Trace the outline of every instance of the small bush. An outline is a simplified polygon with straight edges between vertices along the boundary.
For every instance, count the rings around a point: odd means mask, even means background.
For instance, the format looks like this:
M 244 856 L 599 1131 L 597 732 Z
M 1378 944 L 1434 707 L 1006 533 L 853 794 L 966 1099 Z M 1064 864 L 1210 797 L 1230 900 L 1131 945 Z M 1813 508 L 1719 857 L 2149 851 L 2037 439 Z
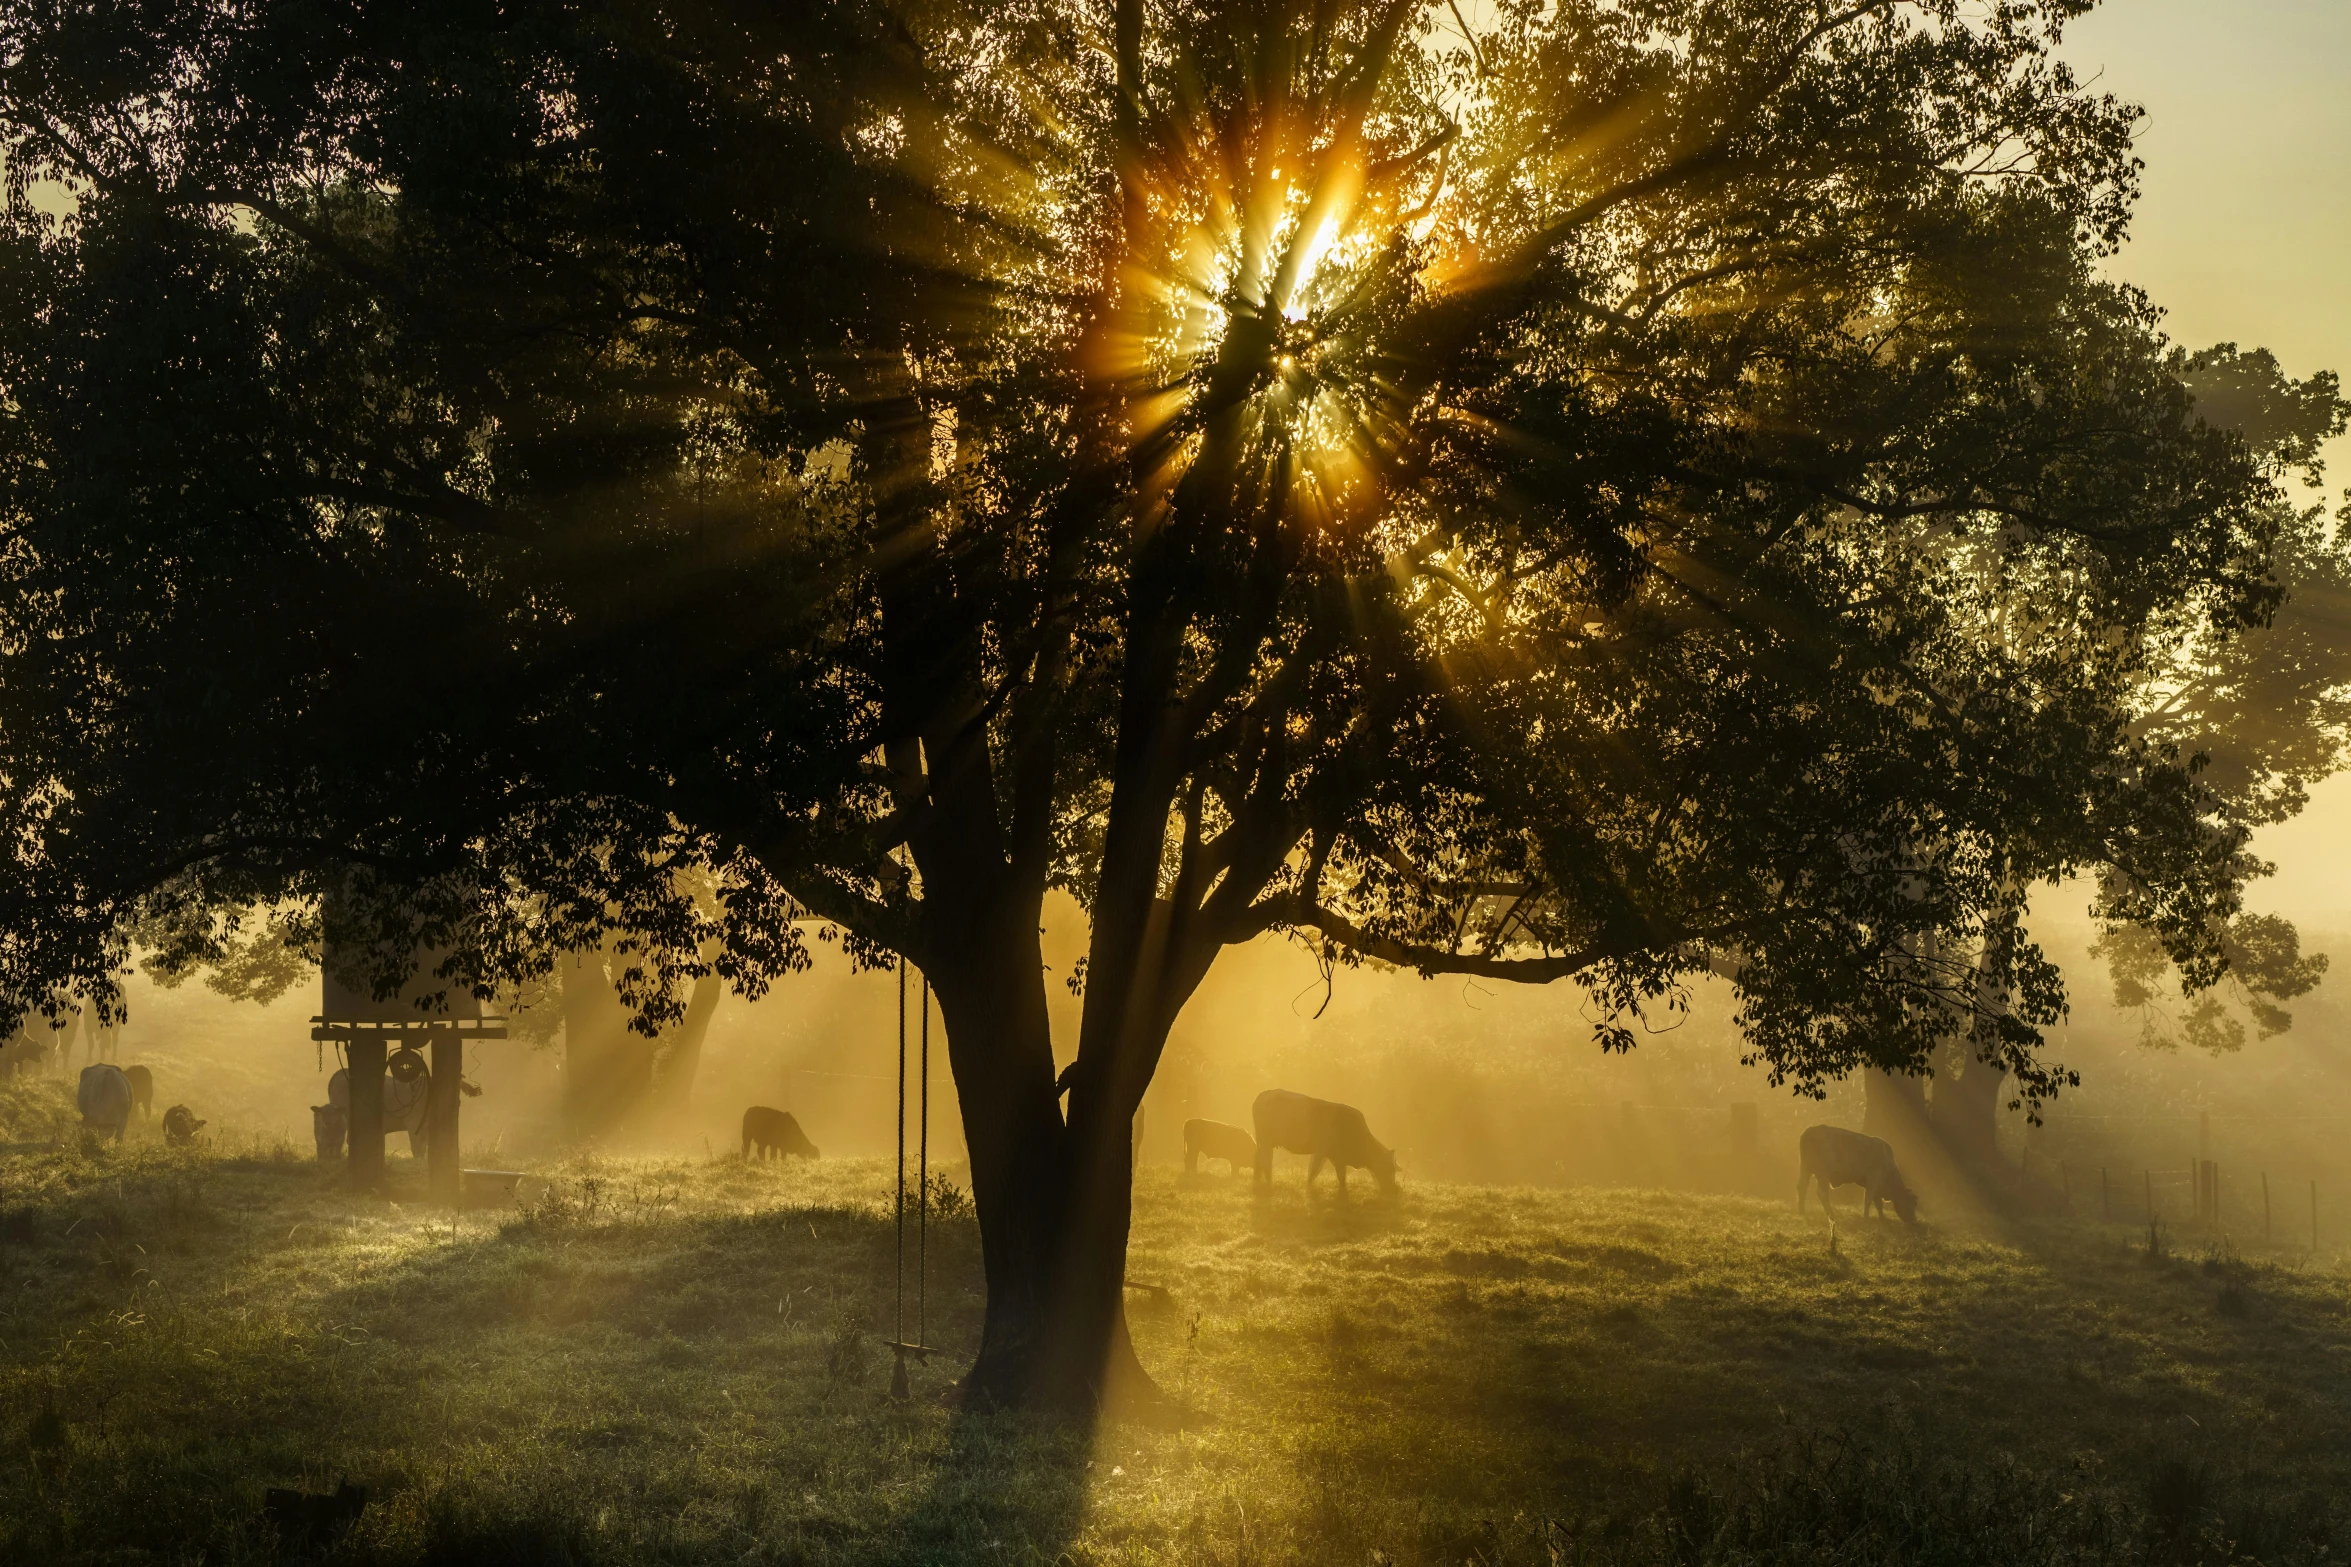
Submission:
M 923 1197 L 927 1194 L 927 1211 L 930 1219 L 951 1222 L 965 1218 L 972 1213 L 972 1200 L 968 1194 L 943 1173 L 934 1171 L 914 1190 L 903 1195 L 903 1211 L 908 1218 L 914 1218 L 924 1207 Z
M 853 1386 L 863 1385 L 870 1374 L 872 1363 L 872 1347 L 866 1325 L 856 1317 L 844 1318 L 827 1343 L 825 1367 L 828 1379 Z

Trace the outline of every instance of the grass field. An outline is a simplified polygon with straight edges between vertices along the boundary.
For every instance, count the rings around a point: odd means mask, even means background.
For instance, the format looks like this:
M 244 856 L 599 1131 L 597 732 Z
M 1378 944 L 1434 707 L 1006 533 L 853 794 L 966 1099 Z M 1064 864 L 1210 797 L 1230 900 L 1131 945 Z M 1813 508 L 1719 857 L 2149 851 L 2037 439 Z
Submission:
M 1131 1297 L 1143 1357 L 1195 1418 L 1167 1431 L 1115 1424 L 1093 1434 L 953 1410 L 943 1396 L 978 1328 L 976 1234 L 967 1218 L 933 1225 L 927 1335 L 953 1352 L 914 1368 L 910 1403 L 887 1398 L 893 1282 L 887 1169 L 868 1163 L 750 1167 L 733 1160 L 569 1162 L 533 1211 L 463 1214 L 349 1195 L 302 1150 L 224 1136 L 192 1149 L 46 1147 L 58 1086 L 0 1083 L 0 1476 L 0 1562 L 279 1560 L 259 1509 L 264 1486 L 365 1482 L 376 1500 L 333 1559 L 383 1563 L 794 1562 L 2075 1562 L 2336 1560 L 2351 1543 L 2351 1309 L 2332 1269 L 2176 1245 L 2151 1261 L 2144 1234 L 2071 1225 L 1978 1235 L 1844 1219 L 1837 1236 L 1786 1204 L 1652 1192 L 1409 1186 L 1398 1202 L 1308 1197 L 1293 1167 L 1261 1203 L 1245 1180 L 1143 1171 L 1131 1274 L 1169 1292 Z

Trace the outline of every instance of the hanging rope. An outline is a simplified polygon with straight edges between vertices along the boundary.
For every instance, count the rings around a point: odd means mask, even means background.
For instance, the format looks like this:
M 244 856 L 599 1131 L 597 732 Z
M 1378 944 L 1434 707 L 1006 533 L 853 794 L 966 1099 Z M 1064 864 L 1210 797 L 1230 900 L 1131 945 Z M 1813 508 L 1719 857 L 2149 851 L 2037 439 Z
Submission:
M 904 1175 L 906 1084 L 906 964 L 902 958 L 898 964 L 898 1012 L 896 1128 L 897 1135 L 894 1258 L 896 1301 L 892 1347 L 895 1354 L 891 1396 L 902 1400 L 908 1396 L 903 1324 Z
M 916 1343 L 927 1344 L 927 1216 L 929 1191 L 927 1149 L 929 1090 L 930 1086 L 929 1049 L 930 990 L 926 973 L 922 987 L 922 1000 L 920 1073 L 921 1077 L 918 1146 L 918 1325 Z
M 902 1402 L 910 1395 L 905 1359 L 927 1357 L 927 1267 L 929 1040 L 930 989 L 926 974 L 921 986 L 919 1118 L 917 1140 L 917 1335 L 909 1342 L 904 1332 L 904 1256 L 908 1040 L 906 1010 L 907 989 L 905 961 L 898 963 L 897 1141 L 895 1195 L 895 1303 L 891 1397 Z

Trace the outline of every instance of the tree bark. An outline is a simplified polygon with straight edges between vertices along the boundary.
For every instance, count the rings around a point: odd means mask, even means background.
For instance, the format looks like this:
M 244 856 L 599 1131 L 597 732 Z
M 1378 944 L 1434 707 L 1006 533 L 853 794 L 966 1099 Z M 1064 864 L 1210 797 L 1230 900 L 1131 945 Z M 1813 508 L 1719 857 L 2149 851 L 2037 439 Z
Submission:
M 1930 1108 L 1931 1124 L 1948 1153 L 1962 1162 L 1985 1163 L 1997 1157 L 1996 1135 L 1999 1111 L 2008 1074 L 2004 1066 L 1972 1057 L 1957 1076 L 1938 1079 Z
M 698 1071 L 699 1056 L 726 985 L 715 971 L 697 980 L 682 1020 L 659 1044 L 659 1053 L 654 1065 L 652 1109 L 657 1116 L 666 1119 L 682 1117 L 689 1109 L 693 1084 Z
M 949 1057 L 963 1111 L 989 1293 L 981 1349 L 963 1385 L 970 1401 L 1091 1417 L 1107 1404 L 1157 1398 L 1127 1336 L 1122 1284 L 1133 1186 L 1128 1130 L 1173 1015 L 1133 1003 L 1152 994 L 1156 975 L 1125 959 L 1098 977 L 1090 955 L 1085 1027 L 1066 1121 L 1056 1087 L 1039 931 L 1043 878 L 1020 875 L 1001 850 L 984 750 L 942 737 L 927 747 L 932 814 L 913 841 L 923 880 L 922 943 L 947 1029 Z M 1144 915 L 1134 950 L 1165 933 L 1150 931 L 1150 880 L 1129 872 L 1120 900 L 1096 899 L 1093 954 L 1111 951 L 1139 886 Z M 1104 1031 L 1102 1015 L 1144 1022 L 1140 1029 Z
M 628 1014 L 605 971 L 602 952 L 579 952 L 568 955 L 562 971 L 562 999 L 565 1033 L 565 1120 L 571 1135 L 583 1138 L 610 1135 L 643 1101 L 651 1083 L 653 1042 L 628 1029 Z
M 2012 915 L 1986 933 L 1984 955 L 1979 964 L 1977 986 L 1980 1009 L 1965 1050 L 1953 1052 L 1965 1062 L 1956 1074 L 1938 1078 L 1930 1107 L 1930 1121 L 1948 1154 L 1963 1163 L 1989 1164 L 1997 1158 L 1996 1130 L 2008 1073 L 2005 1062 L 1993 1058 L 1997 1025 L 2012 1003 L 2008 991 L 1991 976 L 2007 969 L 2017 938 L 2017 919 Z
M 1865 1105 L 1863 1131 L 1894 1145 L 1898 1152 L 1914 1143 L 1927 1132 L 1928 1115 L 1925 1079 L 1904 1074 L 1893 1074 L 1874 1068 L 1864 1071 Z

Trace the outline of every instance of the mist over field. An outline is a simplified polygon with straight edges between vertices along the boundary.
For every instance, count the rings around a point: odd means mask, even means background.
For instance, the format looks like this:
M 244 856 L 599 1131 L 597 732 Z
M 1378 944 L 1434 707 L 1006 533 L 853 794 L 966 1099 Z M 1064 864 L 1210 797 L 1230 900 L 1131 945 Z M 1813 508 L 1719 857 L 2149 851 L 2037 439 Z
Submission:
M 1537 1186 L 1602 1185 L 1785 1196 L 1792 1190 L 1798 1132 L 1819 1121 L 1859 1128 L 1865 1107 L 1859 1082 L 1835 1083 L 1818 1102 L 1771 1084 L 1763 1067 L 1746 1065 L 1728 984 L 1703 980 L 1627 1054 L 1603 1052 L 1592 1038 L 1590 1001 L 1571 983 L 1528 988 L 1364 966 L 1323 976 L 1297 944 L 1271 937 L 1231 955 L 1180 1017 L 1143 1109 L 1142 1162 L 1181 1165 L 1184 1121 L 1197 1117 L 1248 1127 L 1254 1096 L 1276 1086 L 1356 1105 L 1397 1152 L 1405 1181 Z M 2052 1033 L 2051 1056 L 2082 1074 L 2031 1128 L 2021 1110 L 1999 1116 L 1999 1147 L 2010 1164 L 2030 1162 L 2094 1218 L 2103 1168 L 2115 1217 L 2140 1217 L 2151 1171 L 2166 1214 L 2189 1207 L 2185 1171 L 2199 1157 L 2220 1163 L 2231 1228 L 2260 1224 L 2260 1176 L 2273 1181 L 2273 1228 L 2282 1236 L 2308 1235 L 2310 1182 L 2319 1181 L 2323 1248 L 2351 1249 L 2351 1151 L 2335 1133 L 2351 1110 L 2351 973 L 2339 968 L 2293 1005 L 2289 1030 L 2216 1055 L 2179 1041 L 2178 1009 L 2118 1009 L 2089 928 L 2055 921 L 2046 941 L 2067 975 L 2073 1011 Z M 755 1003 L 731 995 L 718 1003 L 684 1114 L 638 1116 L 604 1141 L 614 1153 L 702 1156 L 735 1148 L 745 1107 L 788 1109 L 827 1155 L 878 1159 L 895 1154 L 897 978 L 889 972 L 853 973 L 836 946 L 813 942 L 817 963 Z M 194 981 L 172 988 L 137 982 L 117 1059 L 152 1064 L 166 1099 L 183 1099 L 218 1125 L 303 1143 L 339 1050 L 309 1041 L 316 980 L 267 1006 L 227 1001 Z M 561 1030 L 470 1047 L 466 1073 L 485 1092 L 462 1109 L 468 1163 L 541 1158 L 566 1148 Z M 932 1019 L 932 1163 L 945 1169 L 963 1163 L 961 1120 L 940 1020 Z M 1047 934 L 1047 957 L 1064 971 L 1083 950 L 1081 913 L 1065 904 Z M 1079 997 L 1055 986 L 1057 1060 L 1073 1056 Z M 908 1005 L 909 1083 L 919 1083 L 919 978 Z M 2305 929 L 2311 950 L 2351 952 L 2351 932 Z M 1740 1144 L 1731 1106 L 1754 1106 L 1754 1145 Z M 914 1101 L 910 1098 L 908 1160 L 916 1157 Z
M 822 0 L 0 0 L 0 1567 L 2333 1567 L 2351 1553 L 2351 292 L 2351 6 L 2332 0 Z

